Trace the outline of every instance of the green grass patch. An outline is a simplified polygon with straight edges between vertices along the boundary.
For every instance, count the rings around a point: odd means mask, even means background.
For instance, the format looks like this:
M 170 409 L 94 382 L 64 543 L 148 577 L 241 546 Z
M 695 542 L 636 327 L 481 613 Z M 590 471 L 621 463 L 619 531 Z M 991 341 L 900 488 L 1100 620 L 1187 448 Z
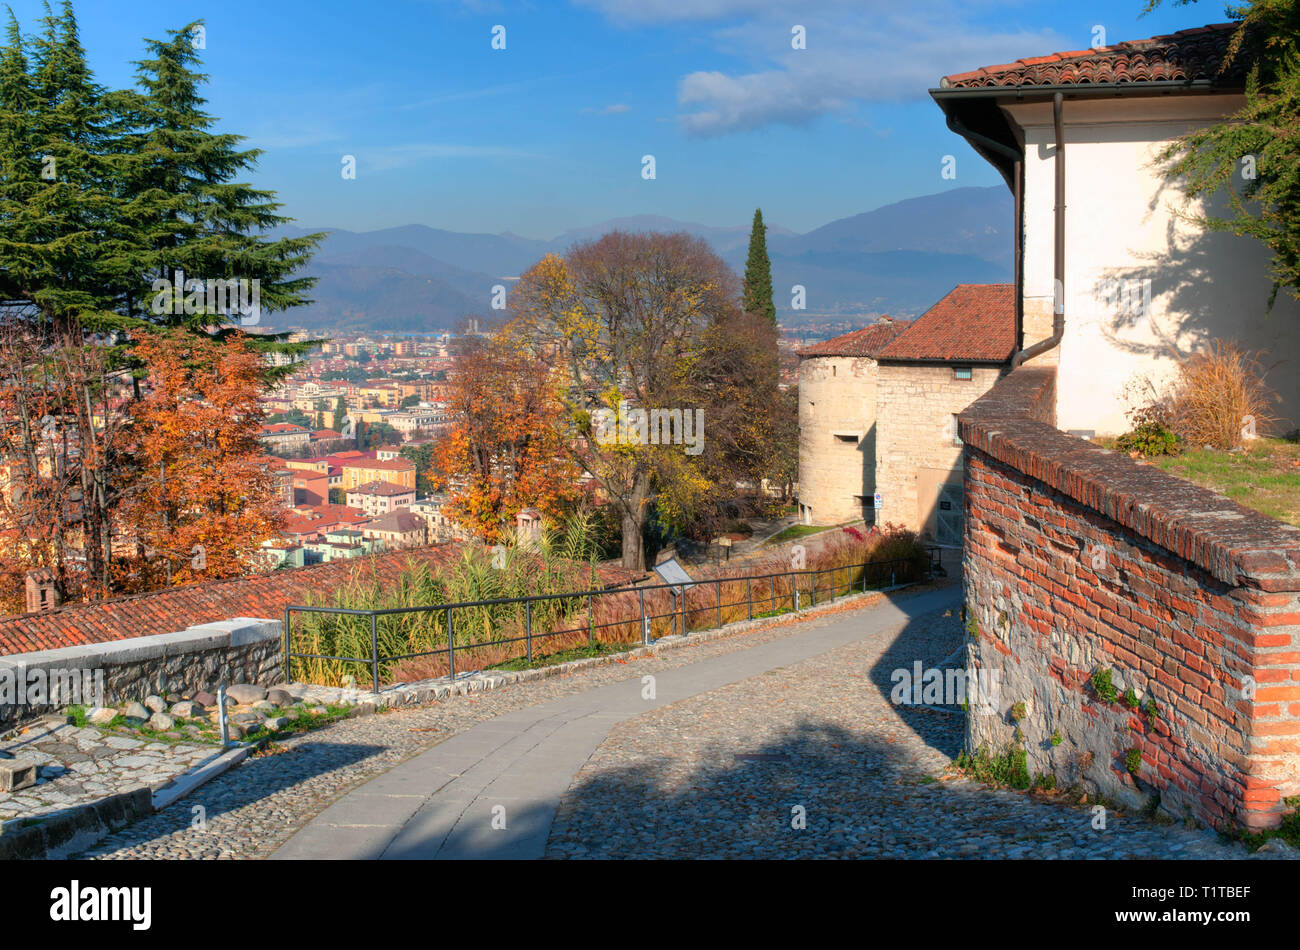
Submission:
M 1176 456 L 1153 459 L 1151 463 L 1162 470 L 1219 493 L 1248 508 L 1290 524 L 1300 526 L 1300 444 L 1273 438 L 1260 438 L 1246 443 L 1245 451 L 1234 453 L 1217 450 L 1195 449 Z
M 830 530 L 837 526 L 822 526 L 795 524 L 784 529 L 768 539 L 765 544 L 777 544 Z
M 1013 745 L 996 755 L 991 755 L 986 747 L 981 746 L 974 754 L 962 752 L 954 762 L 954 767 L 971 778 L 991 786 L 1028 790 L 1032 784 L 1027 765 L 1027 750 Z
M 1300 795 L 1284 799 L 1285 804 L 1292 808 L 1291 812 L 1283 817 L 1278 828 L 1257 832 L 1239 831 L 1234 835 L 1228 835 L 1243 842 L 1253 853 L 1273 838 L 1280 838 L 1291 846 L 1300 848 Z

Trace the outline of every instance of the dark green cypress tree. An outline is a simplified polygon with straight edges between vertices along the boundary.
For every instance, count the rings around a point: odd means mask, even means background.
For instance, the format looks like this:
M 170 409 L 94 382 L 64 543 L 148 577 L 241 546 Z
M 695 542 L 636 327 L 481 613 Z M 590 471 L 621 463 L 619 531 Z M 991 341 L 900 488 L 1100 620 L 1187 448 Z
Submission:
M 767 252 L 765 235 L 766 229 L 762 217 L 761 209 L 756 209 L 753 220 L 743 284 L 742 308 L 749 313 L 768 317 L 775 324 L 776 314 L 774 305 L 770 263 Z

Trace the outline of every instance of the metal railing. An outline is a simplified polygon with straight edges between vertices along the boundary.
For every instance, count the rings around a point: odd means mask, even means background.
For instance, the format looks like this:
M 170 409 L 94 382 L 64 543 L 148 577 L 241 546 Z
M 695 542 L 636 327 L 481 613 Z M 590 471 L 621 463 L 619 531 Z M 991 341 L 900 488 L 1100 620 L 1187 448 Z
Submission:
M 941 551 L 929 547 L 927 562 L 915 557 L 824 568 L 698 579 L 687 585 L 659 584 L 405 607 L 363 609 L 291 604 L 284 609 L 284 681 L 290 681 L 293 659 L 368 665 L 373 689 L 382 683 L 381 666 L 424 657 L 447 657 L 447 675 L 455 680 L 457 653 L 470 656 L 474 650 L 524 643 L 523 659 L 533 665 L 536 644 L 585 633 L 589 649 L 596 647 L 598 631 L 619 627 L 639 627 L 639 643 L 649 646 L 654 622 L 668 618 L 672 634 L 722 627 L 724 610 L 745 606 L 745 614 L 730 620 L 755 619 L 803 609 L 858 591 L 880 590 L 919 580 L 941 568 Z M 369 656 L 347 656 L 293 651 L 292 618 L 295 613 L 368 620 Z M 393 653 L 381 652 L 380 618 L 398 618 L 418 614 L 441 617 L 445 643 L 434 649 Z M 457 612 L 499 610 L 515 607 L 513 619 L 522 625 L 522 635 L 475 642 L 455 642 L 464 625 L 456 625 Z M 623 599 L 636 608 L 631 615 L 596 623 L 596 604 L 599 598 Z M 585 613 L 586 624 L 539 631 L 535 629 L 538 612 L 572 620 Z M 745 597 L 724 602 L 723 593 L 725 588 L 743 588 Z M 712 626 L 692 625 L 703 614 Z M 636 639 L 619 638 L 609 642 L 632 644 Z M 477 620 L 492 619 L 481 613 Z

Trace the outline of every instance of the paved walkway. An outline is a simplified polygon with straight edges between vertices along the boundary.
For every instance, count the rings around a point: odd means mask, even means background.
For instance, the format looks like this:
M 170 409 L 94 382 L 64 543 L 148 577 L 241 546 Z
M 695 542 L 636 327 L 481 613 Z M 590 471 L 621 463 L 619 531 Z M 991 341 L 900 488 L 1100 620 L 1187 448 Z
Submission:
M 380 858 L 401 859 L 536 858 L 544 856 L 556 812 L 575 775 L 616 725 L 644 713 L 790 665 L 864 639 L 878 640 L 915 617 L 960 606 L 960 589 L 949 587 L 835 617 L 791 636 L 654 674 L 654 698 L 648 698 L 644 678 L 632 678 L 506 714 L 452 737 L 342 797 L 305 826 L 272 856 L 278 858 Z

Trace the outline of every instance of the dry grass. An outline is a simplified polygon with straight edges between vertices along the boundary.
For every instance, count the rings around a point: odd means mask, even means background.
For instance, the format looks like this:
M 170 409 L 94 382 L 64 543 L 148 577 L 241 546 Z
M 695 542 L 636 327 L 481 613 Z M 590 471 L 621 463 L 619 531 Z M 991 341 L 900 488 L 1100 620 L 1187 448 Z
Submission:
M 533 607 L 528 625 L 523 605 L 455 609 L 452 619 L 456 671 L 485 669 L 526 655 L 525 630 L 531 629 L 534 657 L 589 647 L 592 643 L 629 645 L 641 641 L 642 600 L 653 639 L 686 630 L 702 630 L 755 616 L 794 609 L 794 583 L 789 576 L 753 577 L 790 571 L 788 551 L 746 563 L 746 577 L 728 577 L 722 568 L 694 572 L 697 584 L 687 592 L 684 603 L 675 605 L 668 589 L 597 592 L 591 597 L 561 597 Z M 913 533 L 891 528 L 871 536 L 848 530 L 807 554 L 807 569 L 821 571 L 814 591 L 810 575 L 799 578 L 800 606 L 826 601 L 847 592 L 921 578 L 929 558 Z M 429 655 L 381 662 L 381 681 L 404 682 L 447 676 L 449 669 L 445 611 L 433 610 L 378 618 L 377 629 L 381 657 L 421 652 Z M 369 618 L 304 615 L 294 639 L 294 651 L 366 658 L 370 656 Z M 356 608 L 440 604 L 462 599 L 448 596 L 447 586 L 426 574 L 404 580 L 395 592 L 369 588 L 339 593 L 334 602 Z M 567 575 L 559 563 L 507 573 L 511 596 L 588 590 L 583 567 Z M 363 686 L 370 682 L 370 664 L 295 659 L 294 677 L 335 686 L 349 673 Z M 481 554 L 469 553 L 456 575 L 481 577 Z
M 1273 411 L 1280 398 L 1265 382 L 1267 371 L 1256 355 L 1242 350 L 1233 343 L 1216 341 L 1211 349 L 1191 356 L 1180 364 L 1176 390 L 1171 401 L 1171 423 L 1174 430 L 1187 445 L 1198 449 L 1207 446 L 1224 450 L 1238 447 L 1248 438 L 1270 432 L 1279 420 Z

